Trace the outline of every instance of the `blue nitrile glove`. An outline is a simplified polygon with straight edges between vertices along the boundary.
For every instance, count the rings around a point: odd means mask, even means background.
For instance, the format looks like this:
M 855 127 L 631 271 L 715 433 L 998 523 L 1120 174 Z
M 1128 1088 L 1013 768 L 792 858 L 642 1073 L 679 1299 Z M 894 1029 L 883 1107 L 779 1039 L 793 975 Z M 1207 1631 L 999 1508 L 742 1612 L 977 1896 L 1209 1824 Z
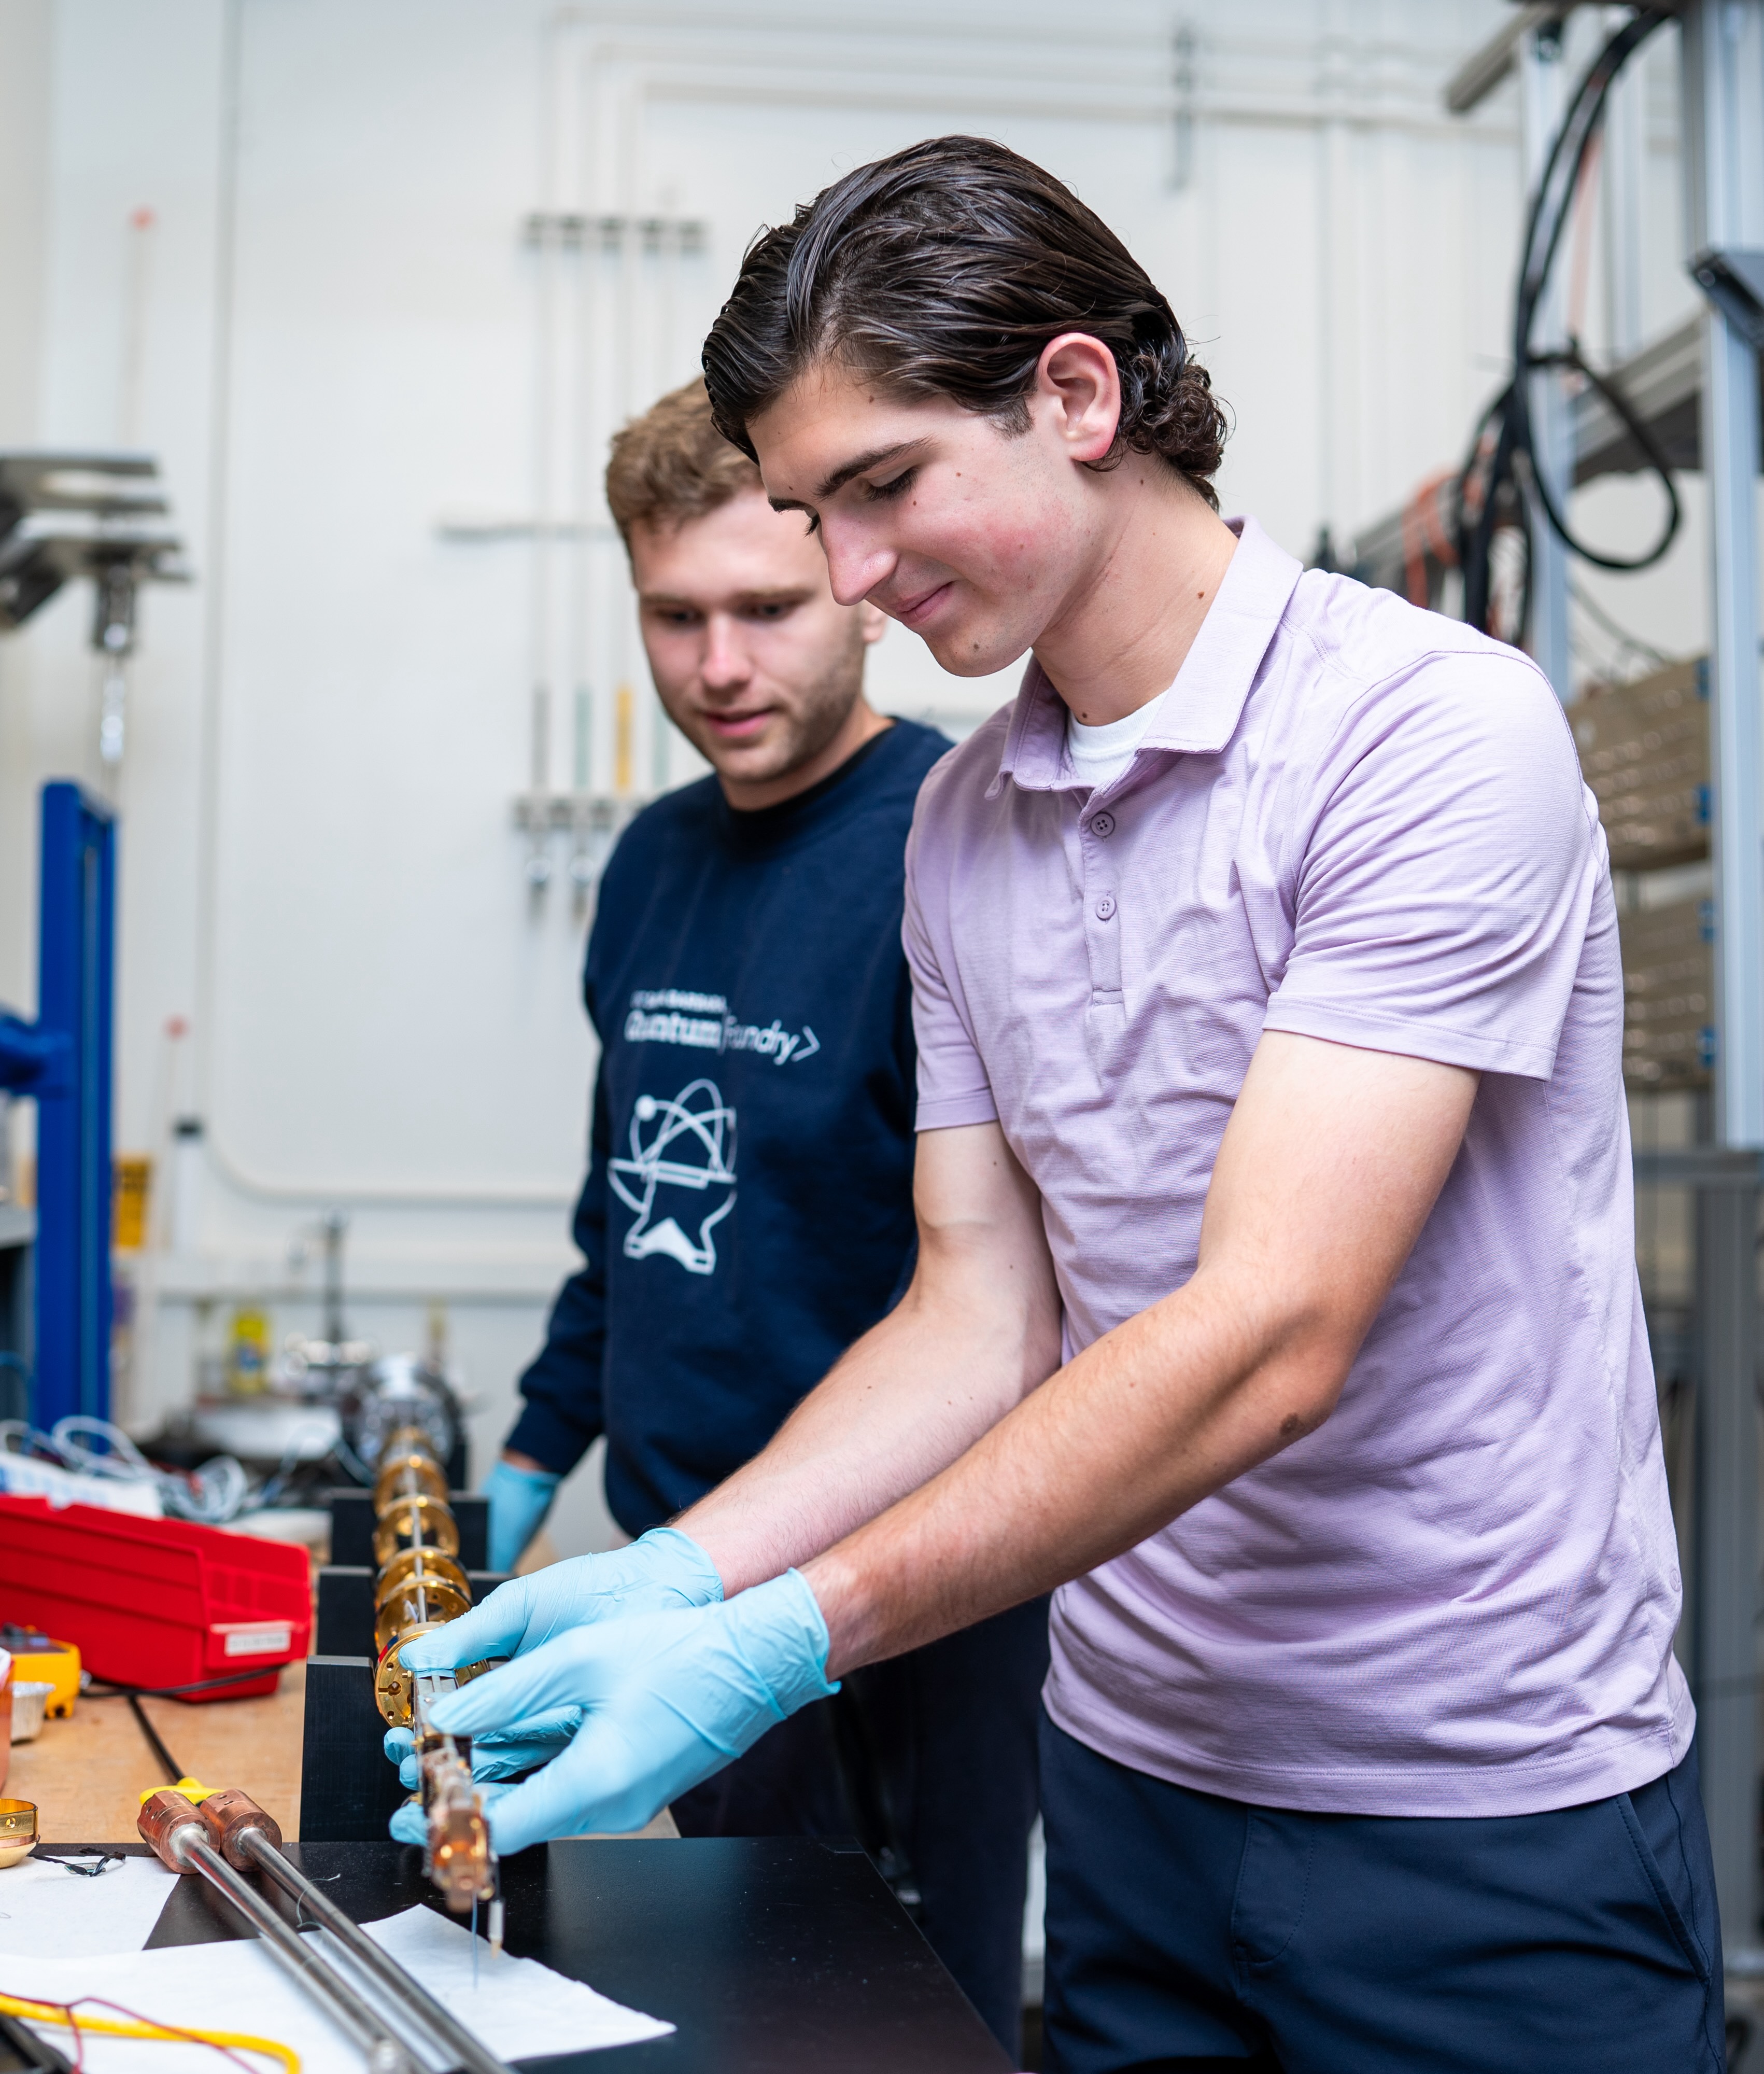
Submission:
M 511 1572 L 548 1514 L 563 1477 L 548 1472 L 524 1470 L 499 1459 L 485 1484 L 484 1494 L 488 1501 L 488 1558 L 489 1569 L 498 1573 Z
M 434 1708 L 435 1727 L 459 1734 L 508 1733 L 571 1705 L 583 1709 L 583 1721 L 567 1748 L 529 1780 L 498 1791 L 488 1808 L 493 1844 L 505 1854 L 551 1836 L 638 1829 L 671 1800 L 751 1747 L 766 1730 L 807 1703 L 838 1689 L 825 1678 L 829 1633 L 810 1587 L 793 1569 L 727 1602 L 686 1612 L 645 1613 L 579 1626 L 451 1694 Z
M 425 1846 L 428 1841 L 427 1818 L 419 1803 L 406 1802 L 394 1812 L 388 1827 L 394 1841 Z M 505 1784 L 486 1784 L 480 1788 L 480 1797 L 487 1808 L 493 1803 L 496 1797 L 513 1789 Z
M 703 1550 L 677 1529 L 653 1529 L 627 1548 L 569 1560 L 505 1584 L 460 1618 L 403 1645 L 399 1660 L 411 1670 L 450 1669 L 492 1658 L 520 1655 L 581 1625 L 641 1613 L 678 1610 L 707 1605 L 722 1598 L 721 1578 Z
M 472 1748 L 472 1773 L 478 1784 L 513 1779 L 550 1761 L 567 1746 L 581 1723 L 581 1709 L 570 1706 L 520 1724 L 515 1730 L 474 1739 Z M 385 1757 L 398 1767 L 400 1780 L 408 1788 L 415 1789 L 421 1782 L 413 1732 L 409 1727 L 387 1729 L 382 1744 Z

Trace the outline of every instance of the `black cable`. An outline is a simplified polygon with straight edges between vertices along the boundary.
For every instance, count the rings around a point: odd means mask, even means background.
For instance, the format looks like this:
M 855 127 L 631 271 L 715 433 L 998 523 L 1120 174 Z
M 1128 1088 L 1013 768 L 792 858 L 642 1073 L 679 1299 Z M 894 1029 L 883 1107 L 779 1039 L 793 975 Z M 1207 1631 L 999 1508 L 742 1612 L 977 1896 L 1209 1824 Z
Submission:
M 1533 369 L 1568 369 L 1577 372 L 1603 397 L 1630 436 L 1663 486 L 1667 502 L 1667 515 L 1657 539 L 1647 551 L 1635 556 L 1615 556 L 1594 549 L 1579 539 L 1558 508 L 1547 480 L 1532 467 L 1530 485 L 1553 530 L 1573 554 L 1593 565 L 1613 572 L 1637 572 L 1662 560 L 1680 527 L 1682 511 L 1668 459 L 1652 430 L 1615 385 L 1584 360 L 1577 341 L 1571 338 L 1564 349 L 1530 355 L 1529 364 Z
M 58 1853 L 39 1847 L 34 1854 L 34 1861 L 55 1863 L 74 1875 L 96 1878 L 126 1862 L 125 1853 L 97 1849 Z M 81 1862 L 89 1858 L 92 1862 Z
M 139 1696 L 131 1692 L 127 1696 L 129 1706 L 142 1733 L 165 1772 L 167 1783 L 175 1785 L 188 1775 L 169 1750 L 146 1712 Z
M 135 1697 L 177 1699 L 255 1681 L 283 1667 L 278 1664 L 167 1688 L 146 1688 L 105 1680 L 94 1680 L 81 1686 L 80 1697 L 97 1700 Z
M 1548 155 L 1528 214 L 1515 304 L 1512 378 L 1479 421 L 1458 481 L 1458 549 L 1464 575 L 1464 618 L 1481 630 L 1490 631 L 1492 542 L 1500 521 L 1533 502 L 1571 553 L 1605 569 L 1630 573 L 1651 566 L 1666 554 L 1680 526 L 1681 511 L 1668 461 L 1653 433 L 1615 384 L 1588 365 L 1576 340 L 1554 351 L 1535 353 L 1531 345 L 1537 308 L 1547 286 L 1589 149 L 1601 129 L 1609 88 L 1637 48 L 1674 15 L 1664 7 L 1642 7 L 1609 39 L 1576 88 Z M 1634 440 L 1666 491 L 1667 513 L 1658 539 L 1641 555 L 1618 557 L 1593 548 L 1575 535 L 1535 461 L 1529 394 L 1530 375 L 1548 369 L 1572 370 L 1595 387 Z M 1518 631 L 1529 619 L 1532 587 L 1529 552 Z
M 72 2065 L 60 2051 L 41 2039 L 21 2020 L 0 2014 L 0 2074 L 23 2074 L 23 2070 L 32 2070 L 32 2074 L 73 2074 Z

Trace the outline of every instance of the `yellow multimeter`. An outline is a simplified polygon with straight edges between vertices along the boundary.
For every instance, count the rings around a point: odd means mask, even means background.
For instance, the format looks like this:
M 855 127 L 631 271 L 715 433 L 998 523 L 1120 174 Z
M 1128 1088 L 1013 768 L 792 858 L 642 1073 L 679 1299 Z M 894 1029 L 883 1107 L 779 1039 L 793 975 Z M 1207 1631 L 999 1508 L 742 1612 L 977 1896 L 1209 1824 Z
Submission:
M 0 1622 L 0 1648 L 7 1651 L 14 1659 L 13 1676 L 15 1682 L 47 1684 L 53 1688 L 46 1705 L 46 1714 L 52 1719 L 71 1717 L 80 1688 L 81 1667 L 77 1646 L 55 1640 L 33 1628 Z

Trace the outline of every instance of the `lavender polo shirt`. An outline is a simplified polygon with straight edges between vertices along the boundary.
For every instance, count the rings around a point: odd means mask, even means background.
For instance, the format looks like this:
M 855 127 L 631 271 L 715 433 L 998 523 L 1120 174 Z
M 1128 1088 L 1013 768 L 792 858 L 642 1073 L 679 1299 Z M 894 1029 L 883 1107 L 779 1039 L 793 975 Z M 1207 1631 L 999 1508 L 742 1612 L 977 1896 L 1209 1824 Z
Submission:
M 1519 654 L 1383 593 L 1299 566 L 1248 519 L 1213 607 L 1125 774 L 1093 794 L 1065 761 L 1065 707 L 1032 663 L 1016 700 L 935 766 L 920 795 L 908 858 L 906 925 L 919 1052 L 921 1130 L 996 1121 L 1041 1194 L 1071 1355 L 1189 1279 L 1215 1152 L 1259 1036 L 1269 1029 L 1480 1070 L 1466 1138 L 1439 1200 L 1324 1426 L 1055 1597 L 1047 1705 L 1056 1723 L 1095 1750 L 1162 1779 L 1266 1806 L 1407 1816 L 1514 1814 L 1562 1807 L 1636 1787 L 1672 1767 L 1690 1743 L 1694 1708 L 1671 1651 L 1681 1591 L 1634 1256 L 1630 1144 L 1619 1068 L 1623 997 L 1606 849 L 1561 710 L 1542 675 Z

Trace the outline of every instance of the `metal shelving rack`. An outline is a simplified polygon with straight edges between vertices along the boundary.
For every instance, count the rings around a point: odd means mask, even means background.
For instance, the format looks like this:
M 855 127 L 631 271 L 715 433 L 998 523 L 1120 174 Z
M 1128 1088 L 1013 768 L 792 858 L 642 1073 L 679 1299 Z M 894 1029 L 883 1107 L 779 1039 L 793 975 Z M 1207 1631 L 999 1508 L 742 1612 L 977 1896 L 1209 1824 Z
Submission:
M 1758 1216 L 1764 1168 L 1764 693 L 1761 693 L 1756 479 L 1760 467 L 1761 349 L 1764 349 L 1764 0 L 1684 0 L 1680 14 L 1688 265 L 1707 298 L 1703 315 L 1631 357 L 1612 377 L 1655 433 L 1673 467 L 1703 469 L 1708 479 L 1711 532 L 1708 684 L 1711 853 L 1714 884 L 1714 1074 L 1708 1143 L 1637 1159 L 1637 1180 L 1696 1191 L 1695 1556 L 1681 1646 L 1698 1703 L 1700 1756 L 1729 1969 L 1764 1973 L 1760 1926 Z M 1358 535 L 1346 564 L 1362 580 L 1440 604 L 1457 532 L 1457 479 L 1451 472 Z M 1525 6 L 1448 88 L 1448 106 L 1463 113 L 1514 66 L 1536 63 L 1539 36 L 1554 37 L 1578 0 Z M 1577 485 L 1644 463 L 1605 401 L 1589 390 L 1568 403 L 1564 473 Z M 1533 531 L 1539 626 L 1547 636 L 1565 614 L 1566 564 Z
M 27 1383 L 31 1345 L 31 1250 L 37 1227 L 34 1211 L 10 1203 L 0 1204 L 0 1418 L 24 1417 L 27 1411 Z

